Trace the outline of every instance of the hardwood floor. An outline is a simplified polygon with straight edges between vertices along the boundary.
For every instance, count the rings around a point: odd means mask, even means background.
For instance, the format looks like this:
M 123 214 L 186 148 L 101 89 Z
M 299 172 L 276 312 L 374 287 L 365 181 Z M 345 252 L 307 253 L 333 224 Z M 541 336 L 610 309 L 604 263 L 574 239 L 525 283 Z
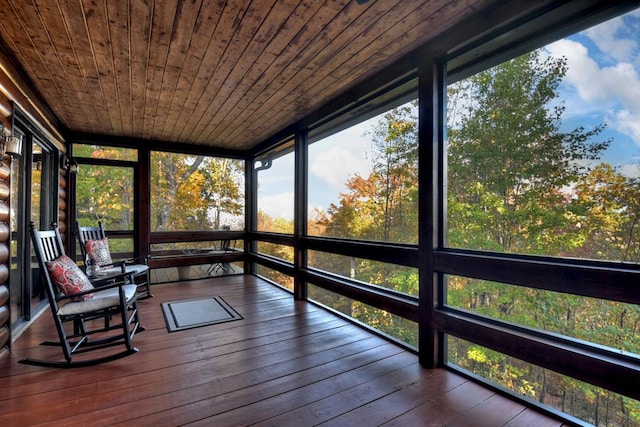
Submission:
M 309 303 L 294 302 L 291 295 L 253 276 L 229 277 L 153 286 L 154 298 L 140 301 L 141 317 L 147 330 L 134 337 L 139 353 L 110 363 L 88 368 L 66 369 L 46 369 L 16 363 L 26 355 L 43 357 L 43 353 L 58 350 L 37 345 L 46 337 L 52 340 L 54 332 L 48 311 L 15 343 L 12 357 L 0 364 L 0 426 L 53 425 L 78 426 L 120 425 L 171 426 L 187 424 L 197 426 L 286 426 L 335 425 L 388 426 L 445 425 L 460 426 L 561 426 L 561 422 L 540 414 L 449 371 L 424 369 L 418 364 L 417 356 Z M 167 333 L 160 302 L 204 297 L 220 295 L 243 316 L 241 320 L 171 333 Z

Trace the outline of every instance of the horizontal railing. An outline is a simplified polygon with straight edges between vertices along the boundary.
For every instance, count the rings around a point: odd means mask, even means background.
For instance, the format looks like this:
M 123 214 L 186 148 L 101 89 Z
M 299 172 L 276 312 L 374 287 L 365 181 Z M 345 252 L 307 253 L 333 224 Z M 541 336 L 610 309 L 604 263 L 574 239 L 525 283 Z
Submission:
M 487 317 L 446 305 L 444 300 L 431 313 L 432 324 L 426 326 L 438 332 L 451 335 L 559 373 L 640 400 L 640 389 L 636 384 L 640 376 L 640 356 L 604 346 L 551 332 L 516 325 L 507 321 Z M 431 256 L 434 278 L 449 275 L 492 281 L 529 288 L 633 304 L 640 304 L 640 266 L 636 264 L 600 261 L 492 253 L 449 249 L 432 251 Z M 420 308 L 417 297 L 407 296 L 389 289 L 363 283 L 314 268 L 295 269 L 293 263 L 258 253 L 250 253 L 248 261 L 256 263 L 338 294 L 416 322 L 420 322 Z M 250 233 L 250 239 L 293 247 L 296 243 L 305 250 L 312 250 L 412 267 L 420 268 L 419 253 L 417 246 L 317 237 L 305 237 L 296 239 L 292 236 L 269 233 Z

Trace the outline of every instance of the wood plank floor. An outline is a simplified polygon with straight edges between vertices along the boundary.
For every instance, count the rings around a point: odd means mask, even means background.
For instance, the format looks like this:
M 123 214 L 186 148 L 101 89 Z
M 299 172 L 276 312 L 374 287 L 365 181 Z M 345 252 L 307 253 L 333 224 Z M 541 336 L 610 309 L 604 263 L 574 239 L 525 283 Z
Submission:
M 64 369 L 46 369 L 16 363 L 26 355 L 34 357 L 55 349 L 36 345 L 45 338 L 55 338 L 48 311 L 15 343 L 12 357 L 0 363 L 0 426 L 38 425 L 93 426 L 109 425 L 162 426 L 192 425 L 197 426 L 309 426 L 313 425 L 344 426 L 439 426 L 561 426 L 561 422 L 540 414 L 446 370 L 427 370 L 418 365 L 417 356 L 311 304 L 293 301 L 291 295 L 253 276 L 245 275 L 153 286 L 154 298 L 140 301 L 141 317 L 147 330 L 135 336 L 135 343 L 141 352 L 120 360 L 90 368 Z M 242 320 L 171 333 L 167 333 L 160 302 L 204 297 L 220 295 L 243 316 Z

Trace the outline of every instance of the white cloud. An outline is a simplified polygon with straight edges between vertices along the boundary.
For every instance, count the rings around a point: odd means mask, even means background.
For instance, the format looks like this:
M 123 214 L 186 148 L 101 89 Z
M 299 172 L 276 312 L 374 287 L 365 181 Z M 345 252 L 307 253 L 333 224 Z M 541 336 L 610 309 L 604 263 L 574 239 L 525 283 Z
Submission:
M 601 70 L 596 61 L 589 57 L 586 47 L 579 43 L 565 38 L 547 46 L 547 49 L 552 56 L 564 56 L 567 58 L 568 66 L 565 82 L 574 86 L 583 100 L 590 102 L 595 102 L 607 98 L 610 91 L 607 86 L 606 82 L 598 79 Z
M 310 169 L 310 175 L 309 179 L 311 203 L 324 206 L 331 202 L 338 203 L 339 193 L 347 192 L 346 181 L 356 174 L 367 177 L 371 171 L 372 165 L 369 156 L 372 150 L 370 137 L 366 136 L 375 118 L 350 127 L 323 139 L 310 145 L 309 149 Z
M 584 31 L 585 35 L 590 38 L 600 51 L 617 61 L 629 61 L 633 56 L 637 54 L 638 45 L 638 41 L 633 38 L 625 38 L 629 24 L 625 22 L 624 16 L 620 16 Z M 630 18 L 627 14 L 626 19 Z
M 362 152 L 358 155 L 352 150 L 339 146 L 315 155 L 309 170 L 318 177 L 323 180 L 326 185 L 337 192 L 343 192 L 345 189 L 345 184 L 347 180 L 356 174 L 367 176 L 371 169 L 371 164 L 365 157 Z
M 601 66 L 590 56 L 586 47 L 581 43 L 567 39 L 563 39 L 547 46 L 548 52 L 554 56 L 566 56 L 568 63 L 568 68 L 564 83 L 574 87 L 582 101 L 582 105 L 578 107 L 576 101 L 572 102 L 572 106 L 584 110 L 580 113 L 598 111 L 604 115 L 611 126 L 618 131 L 629 135 L 640 146 L 640 131 L 637 124 L 640 117 L 640 75 L 630 62 L 620 62 L 611 66 Z
M 609 118 L 612 122 L 613 126 L 619 131 L 630 136 L 636 144 L 640 145 L 640 111 L 631 112 L 627 110 L 620 110 L 622 111 L 617 111 L 613 119 Z
M 285 192 L 280 194 L 258 197 L 258 208 L 273 218 L 283 218 L 287 220 L 292 220 L 294 213 L 294 192 Z
M 627 177 L 634 178 L 640 178 L 640 164 L 626 164 L 619 167 L 618 168 L 618 172 Z

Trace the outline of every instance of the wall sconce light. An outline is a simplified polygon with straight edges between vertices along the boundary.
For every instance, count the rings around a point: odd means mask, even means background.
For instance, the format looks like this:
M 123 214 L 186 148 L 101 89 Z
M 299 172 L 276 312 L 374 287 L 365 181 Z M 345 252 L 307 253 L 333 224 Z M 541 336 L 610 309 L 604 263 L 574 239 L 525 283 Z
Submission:
M 21 156 L 22 154 L 22 135 L 13 135 L 5 136 L 5 128 L 4 123 L 0 122 L 0 152 L 3 158 L 5 154 L 12 157 Z
M 14 135 L 6 137 L 5 153 L 13 157 L 22 155 L 22 135 Z

